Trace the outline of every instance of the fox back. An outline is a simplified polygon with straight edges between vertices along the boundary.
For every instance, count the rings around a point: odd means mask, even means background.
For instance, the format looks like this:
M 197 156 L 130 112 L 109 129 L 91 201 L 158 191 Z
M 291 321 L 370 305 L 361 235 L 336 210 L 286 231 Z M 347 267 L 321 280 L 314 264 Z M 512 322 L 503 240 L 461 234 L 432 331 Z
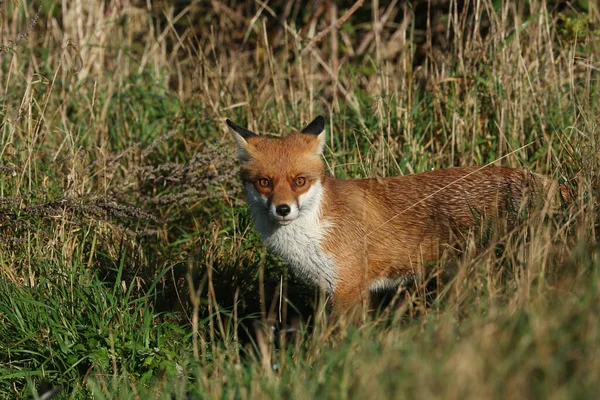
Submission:
M 524 170 L 494 167 L 462 167 L 437 170 L 406 176 L 352 180 L 340 180 L 326 175 L 322 154 L 325 141 L 324 120 L 320 115 L 303 130 L 281 138 L 259 136 L 227 120 L 237 144 L 242 176 L 247 198 L 258 231 L 270 250 L 282 257 L 297 273 L 316 284 L 323 286 L 333 296 L 336 307 L 346 309 L 367 296 L 369 292 L 394 287 L 407 280 L 421 275 L 428 264 L 439 260 L 445 246 L 460 242 L 469 231 L 487 229 L 487 221 L 500 221 L 511 227 L 521 206 L 532 201 L 542 188 L 551 186 L 552 181 Z

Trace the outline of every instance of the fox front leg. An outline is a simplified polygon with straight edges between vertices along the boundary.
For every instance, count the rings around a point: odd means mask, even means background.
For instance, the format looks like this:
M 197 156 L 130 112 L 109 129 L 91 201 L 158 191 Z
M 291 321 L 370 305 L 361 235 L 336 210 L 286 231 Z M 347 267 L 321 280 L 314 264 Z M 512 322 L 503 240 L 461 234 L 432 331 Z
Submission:
M 348 282 L 340 279 L 334 291 L 333 302 L 333 310 L 339 313 L 348 315 L 360 309 L 367 310 L 369 303 L 369 293 L 365 285 L 357 284 L 354 282 Z

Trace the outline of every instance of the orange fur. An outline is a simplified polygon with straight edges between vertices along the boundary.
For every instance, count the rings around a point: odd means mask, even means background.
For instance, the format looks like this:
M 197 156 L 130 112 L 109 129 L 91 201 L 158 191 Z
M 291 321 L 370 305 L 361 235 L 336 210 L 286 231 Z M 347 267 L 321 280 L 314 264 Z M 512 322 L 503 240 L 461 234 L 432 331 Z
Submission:
M 443 245 L 456 243 L 469 229 L 485 228 L 484 219 L 494 219 L 504 212 L 518 209 L 525 191 L 533 188 L 535 179 L 531 173 L 517 169 L 489 167 L 479 170 L 476 166 L 435 170 L 419 174 L 382 179 L 378 178 L 348 181 L 326 178 L 326 193 L 323 214 L 336 221 L 323 246 L 336 255 L 341 278 L 334 294 L 345 309 L 365 296 L 370 282 L 377 278 L 411 277 L 423 274 L 424 266 L 439 259 L 443 250 Z
M 272 195 L 271 199 L 276 205 L 283 202 L 293 200 L 295 196 L 304 193 L 308 188 L 310 183 L 323 178 L 325 174 L 323 162 L 319 156 L 314 155 L 316 151 L 315 139 L 306 134 L 294 133 L 284 138 L 275 140 L 264 137 L 254 137 L 247 140 L 250 147 L 251 159 L 242 165 L 241 172 L 243 180 L 253 182 L 262 177 L 272 177 L 274 185 L 272 188 L 262 188 L 255 184 L 257 190 L 266 195 Z M 309 184 L 299 188 L 294 187 L 293 179 L 300 175 L 307 178 Z

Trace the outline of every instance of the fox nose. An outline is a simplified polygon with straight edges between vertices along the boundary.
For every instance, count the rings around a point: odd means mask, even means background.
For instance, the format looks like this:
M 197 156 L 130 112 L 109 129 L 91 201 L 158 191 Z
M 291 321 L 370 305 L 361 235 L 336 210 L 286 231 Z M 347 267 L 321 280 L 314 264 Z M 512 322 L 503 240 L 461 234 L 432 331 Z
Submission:
M 277 206 L 276 207 L 276 213 L 281 216 L 283 217 L 287 216 L 291 211 L 291 207 L 286 204 L 282 204 Z

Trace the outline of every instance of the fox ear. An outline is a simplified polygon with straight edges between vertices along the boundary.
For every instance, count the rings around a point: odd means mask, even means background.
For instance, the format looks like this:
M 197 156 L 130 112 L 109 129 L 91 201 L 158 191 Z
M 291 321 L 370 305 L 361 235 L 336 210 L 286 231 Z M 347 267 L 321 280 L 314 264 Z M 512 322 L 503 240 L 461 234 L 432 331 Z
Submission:
M 250 157 L 249 144 L 246 139 L 253 137 L 257 137 L 258 135 L 251 131 L 241 127 L 230 120 L 226 119 L 227 125 L 233 130 L 232 135 L 236 143 L 238 150 L 238 158 L 242 161 L 247 161 Z
M 317 154 L 322 155 L 325 144 L 325 130 L 324 132 L 325 124 L 325 119 L 319 115 L 300 132 L 306 134 L 314 135 L 318 142 Z
M 253 132 L 242 127 L 236 124 L 232 121 L 226 118 L 226 122 L 230 128 L 231 128 L 245 139 L 247 139 L 250 137 L 259 136 Z
M 322 133 L 324 129 L 325 125 L 325 119 L 321 116 L 319 115 L 309 124 L 300 132 L 306 134 L 318 135 Z

